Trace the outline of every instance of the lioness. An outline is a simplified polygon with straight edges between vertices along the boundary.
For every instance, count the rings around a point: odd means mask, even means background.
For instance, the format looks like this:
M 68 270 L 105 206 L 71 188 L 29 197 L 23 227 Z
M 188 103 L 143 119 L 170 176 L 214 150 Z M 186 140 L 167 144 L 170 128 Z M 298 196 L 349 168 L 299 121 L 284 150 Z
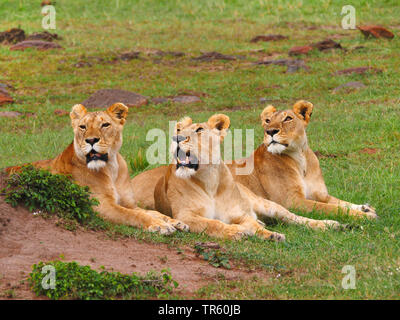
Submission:
M 105 111 L 95 112 L 87 112 L 86 108 L 80 104 L 74 106 L 70 114 L 71 122 L 74 132 L 74 141 L 59 155 L 55 159 L 33 162 L 34 167 L 46 169 L 55 174 L 71 175 L 73 180 L 80 185 L 89 187 L 92 193 L 99 201 L 99 205 L 95 209 L 104 218 L 116 223 L 120 223 L 143 228 L 149 231 L 169 234 L 178 229 L 188 231 L 188 226 L 182 223 L 155 211 L 146 211 L 136 206 L 133 190 L 131 186 L 127 165 L 125 161 L 119 152 L 122 144 L 122 131 L 128 112 L 128 107 L 121 103 L 115 103 Z M 21 167 L 11 167 L 6 170 L 11 173 L 21 169 Z
M 136 189 L 137 196 L 140 202 L 189 225 L 190 230 L 194 232 L 204 232 L 215 237 L 236 239 L 248 235 L 258 234 L 261 238 L 280 241 L 284 240 L 284 235 L 266 230 L 261 222 L 257 220 L 257 215 L 280 219 L 285 222 L 305 224 L 314 228 L 339 227 L 339 223 L 329 220 L 314 220 L 294 215 L 281 206 L 257 196 L 245 187 L 235 182 L 228 168 L 221 159 L 220 150 L 220 144 L 226 134 L 230 121 L 226 115 L 216 114 L 208 119 L 206 123 L 193 123 L 191 118 L 186 117 L 176 124 L 171 150 L 174 159 L 172 164 L 147 171 L 134 178 L 132 182 Z M 144 188 L 138 188 L 142 183 Z
M 238 161 L 228 165 L 236 181 L 246 186 L 257 195 L 280 204 L 286 208 L 295 208 L 309 212 L 315 209 L 325 213 L 347 213 L 353 216 L 364 216 L 372 218 L 377 217 L 374 209 L 367 204 L 357 205 L 341 200 L 329 195 L 323 178 L 318 159 L 308 145 L 306 131 L 313 109 L 313 104 L 302 100 L 295 103 L 292 110 L 277 111 L 274 106 L 268 106 L 261 112 L 261 122 L 264 129 L 264 142 L 253 153 L 249 158 Z M 244 165 L 248 161 L 254 161 L 254 171 L 248 175 L 236 175 L 236 169 Z

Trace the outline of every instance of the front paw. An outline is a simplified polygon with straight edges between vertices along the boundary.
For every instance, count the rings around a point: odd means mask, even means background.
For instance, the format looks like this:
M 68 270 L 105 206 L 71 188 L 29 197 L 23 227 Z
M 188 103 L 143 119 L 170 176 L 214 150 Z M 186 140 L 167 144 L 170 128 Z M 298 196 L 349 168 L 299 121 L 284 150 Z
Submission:
M 175 219 L 171 219 L 170 222 L 175 229 L 176 227 L 176 229 L 181 231 L 188 232 L 190 228 L 189 227 L 189 226 L 181 221 Z
M 268 240 L 276 241 L 278 242 L 282 242 L 286 241 L 285 235 L 283 234 L 282 234 L 275 232 L 271 232 L 273 233 L 269 236 Z
M 165 222 L 161 220 L 155 220 L 147 229 L 147 231 L 151 232 L 155 232 L 159 233 L 163 235 L 169 235 L 175 232 L 176 230 L 176 228 L 171 224 Z
M 372 216 L 370 217 L 378 218 L 377 214 L 376 213 L 376 209 L 371 206 L 367 203 L 360 206 L 362 207 L 360 208 L 362 212 L 368 213 L 368 214 Z

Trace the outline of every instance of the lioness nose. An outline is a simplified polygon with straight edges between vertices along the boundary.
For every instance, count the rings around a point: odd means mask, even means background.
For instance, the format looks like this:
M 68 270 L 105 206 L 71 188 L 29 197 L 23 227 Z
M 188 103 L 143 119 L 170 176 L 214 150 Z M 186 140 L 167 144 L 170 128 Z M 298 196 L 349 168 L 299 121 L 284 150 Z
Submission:
M 85 139 L 86 142 L 93 146 L 93 145 L 99 141 L 101 139 L 97 138 L 92 138 L 88 139 Z
M 280 130 L 276 129 L 270 129 L 272 130 L 268 130 L 266 131 L 268 135 L 272 136 L 271 137 L 278 133 L 279 133 Z
M 173 136 L 173 141 L 177 142 L 178 143 L 179 143 L 186 140 L 186 137 L 185 137 L 181 135 L 176 135 L 178 136 Z

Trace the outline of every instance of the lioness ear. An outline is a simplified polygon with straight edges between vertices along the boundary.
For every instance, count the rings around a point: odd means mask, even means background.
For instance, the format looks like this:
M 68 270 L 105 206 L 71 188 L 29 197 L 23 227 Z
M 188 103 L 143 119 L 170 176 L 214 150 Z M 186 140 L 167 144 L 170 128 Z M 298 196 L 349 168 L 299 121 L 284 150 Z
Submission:
M 216 114 L 209 118 L 207 123 L 210 127 L 212 129 L 216 128 L 216 129 L 220 131 L 228 129 L 230 125 L 230 121 L 229 117 L 223 114 Z
M 260 116 L 262 123 L 264 123 L 267 117 L 271 115 L 272 113 L 276 112 L 276 108 L 274 106 L 270 105 L 268 105 L 262 112 L 260 115 Z
M 107 109 L 107 112 L 109 115 L 117 120 L 119 120 L 121 124 L 124 124 L 128 113 L 128 107 L 122 103 L 115 103 Z
M 87 112 L 86 108 L 81 104 L 77 104 L 73 106 L 71 111 L 70 113 L 70 117 L 72 122 L 79 119 L 83 117 Z
M 313 108 L 313 104 L 309 102 L 302 100 L 300 100 L 295 103 L 293 107 L 293 110 L 298 117 L 304 121 L 307 126 L 309 122 L 312 114 Z

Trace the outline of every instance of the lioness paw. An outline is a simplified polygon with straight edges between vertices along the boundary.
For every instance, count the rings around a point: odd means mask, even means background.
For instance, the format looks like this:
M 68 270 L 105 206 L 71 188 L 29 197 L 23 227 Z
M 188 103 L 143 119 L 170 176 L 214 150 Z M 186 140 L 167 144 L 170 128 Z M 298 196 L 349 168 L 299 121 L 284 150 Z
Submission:
M 324 224 L 324 230 L 328 228 L 332 228 L 336 230 L 340 230 L 345 228 L 346 227 L 342 225 L 338 222 L 333 220 L 322 220 L 321 222 L 325 223 Z
M 287 239 L 285 239 L 285 236 L 286 235 L 275 232 L 273 232 L 269 237 L 268 239 L 271 240 L 279 242 L 283 242 Z
M 170 223 L 171 223 L 173 227 L 174 227 L 178 230 L 186 232 L 190 231 L 189 230 L 189 226 L 181 221 L 173 219 L 171 219 Z
M 159 233 L 163 235 L 168 235 L 174 233 L 176 230 L 174 226 L 170 224 L 164 222 L 160 220 L 160 221 L 155 224 L 154 224 L 147 228 L 147 231 L 151 232 L 155 232 Z

